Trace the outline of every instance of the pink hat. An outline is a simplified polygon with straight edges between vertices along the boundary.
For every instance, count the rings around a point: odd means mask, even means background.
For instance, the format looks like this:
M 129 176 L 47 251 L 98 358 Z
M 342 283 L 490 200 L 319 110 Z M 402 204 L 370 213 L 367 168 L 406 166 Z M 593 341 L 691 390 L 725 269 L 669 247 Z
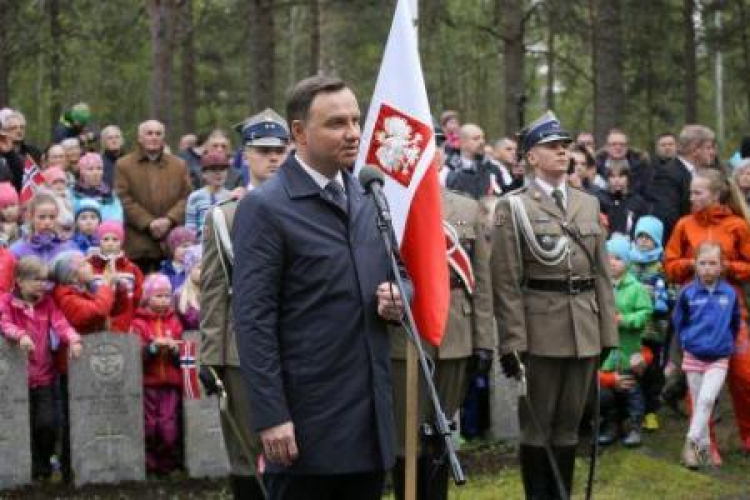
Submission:
M 196 240 L 196 234 L 194 231 L 183 226 L 177 226 L 172 229 L 167 237 L 167 244 L 172 253 L 179 246 L 185 243 L 195 244 Z
M 93 152 L 89 152 L 82 156 L 79 161 L 78 166 L 80 171 L 87 171 L 91 169 L 97 165 L 103 165 L 103 161 L 101 155 Z
M 2 182 L 0 185 L 0 209 L 6 208 L 11 205 L 16 205 L 19 203 L 19 199 L 18 194 L 15 189 L 13 185 L 9 182 Z
M 113 234 L 118 237 L 120 241 L 124 241 L 124 229 L 122 223 L 113 220 L 109 220 L 101 223 L 98 227 L 95 234 L 97 239 L 100 240 L 107 234 Z
M 44 170 L 42 174 L 45 180 L 46 184 L 50 185 L 59 180 L 67 181 L 66 175 L 64 171 L 58 167 L 52 166 Z
M 171 283 L 166 275 L 159 273 L 152 273 L 147 276 L 143 285 L 143 292 L 141 301 L 141 305 L 147 305 L 150 298 L 154 296 L 157 292 L 164 291 L 168 292 L 171 296 L 172 290 Z

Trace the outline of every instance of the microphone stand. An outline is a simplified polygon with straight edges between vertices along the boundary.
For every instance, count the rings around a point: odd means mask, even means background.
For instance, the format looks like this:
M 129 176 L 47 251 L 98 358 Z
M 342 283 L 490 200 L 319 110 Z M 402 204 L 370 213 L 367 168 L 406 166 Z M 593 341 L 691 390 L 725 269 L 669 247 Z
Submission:
M 466 483 L 466 478 L 457 456 L 454 443 L 451 434 L 451 426 L 443 411 L 431 373 L 430 367 L 424 350 L 407 296 L 405 285 L 401 276 L 399 264 L 397 257 L 400 253 L 396 244 L 389 210 L 387 206 L 387 202 L 379 189 L 374 187 L 371 191 L 377 210 L 377 224 L 388 254 L 396 284 L 404 303 L 404 313 L 400 322 L 408 334 L 409 338 L 416 348 L 419 364 L 434 413 L 434 424 L 424 424 L 427 430 L 426 434 L 431 434 L 442 440 L 445 452 L 448 458 L 455 484 L 460 486 Z

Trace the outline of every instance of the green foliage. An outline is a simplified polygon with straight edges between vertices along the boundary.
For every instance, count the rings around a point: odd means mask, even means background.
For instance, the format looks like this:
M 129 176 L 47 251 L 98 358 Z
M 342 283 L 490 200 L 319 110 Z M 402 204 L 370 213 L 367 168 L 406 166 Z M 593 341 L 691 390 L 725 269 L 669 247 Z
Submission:
M 59 0 L 62 42 L 53 46 L 46 7 L 50 0 L 6 1 L 5 44 L 0 49 L 9 69 L 10 97 L 8 104 L 26 113 L 31 141 L 46 146 L 51 128 L 51 109 L 81 100 L 91 103 L 97 125 L 118 123 L 132 142 L 136 124 L 148 116 L 151 46 L 145 0 Z M 464 120 L 482 124 L 489 139 L 514 132 L 504 129 L 503 12 L 501 0 L 423 0 L 420 4 L 420 50 L 433 114 L 448 108 L 460 110 Z M 682 0 L 625 0 L 622 4 L 626 112 L 621 121 L 635 145 L 649 149 L 654 135 L 665 130 L 678 131 L 684 122 L 683 39 Z M 588 1 L 520 0 L 526 10 L 524 42 L 527 50 L 524 80 L 528 100 L 526 120 L 546 108 L 547 40 L 551 30 L 554 37 L 554 78 L 560 90 L 555 97 L 555 107 L 564 124 L 572 130 L 592 128 L 593 90 L 591 51 L 591 18 Z M 247 0 L 193 0 L 197 129 L 204 130 L 218 126 L 226 129 L 258 110 L 248 108 L 255 81 L 264 78 L 262 69 L 254 68 L 249 49 L 254 40 L 249 28 Z M 722 153 L 729 154 L 747 131 L 750 102 L 750 6 L 740 1 L 729 1 L 722 12 L 723 28 L 716 29 L 711 2 L 698 2 L 698 115 L 701 122 L 716 128 L 714 66 L 716 49 L 723 50 L 727 140 Z M 355 87 L 364 109 L 370 100 L 396 0 L 320 0 L 322 69 L 339 74 Z M 282 111 L 286 89 L 310 72 L 310 9 L 307 0 L 274 2 L 276 92 L 268 105 Z M 168 132 L 173 143 L 182 132 L 182 59 L 178 40 L 172 69 L 174 76 L 171 97 L 175 125 Z M 57 100 L 50 86 L 51 58 L 60 54 L 61 89 Z

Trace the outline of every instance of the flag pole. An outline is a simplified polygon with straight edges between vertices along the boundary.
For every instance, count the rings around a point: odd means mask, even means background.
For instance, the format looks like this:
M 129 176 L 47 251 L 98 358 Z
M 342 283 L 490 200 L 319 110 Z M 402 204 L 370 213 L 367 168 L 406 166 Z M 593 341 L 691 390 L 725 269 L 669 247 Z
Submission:
M 406 345 L 406 387 L 405 394 L 406 398 L 405 411 L 405 446 L 404 451 L 405 457 L 404 500 L 417 500 L 417 465 L 419 418 L 420 399 L 419 394 L 419 377 L 417 353 L 415 345 L 407 340 Z M 408 0 L 412 16 L 413 25 L 418 43 L 418 8 L 419 0 Z

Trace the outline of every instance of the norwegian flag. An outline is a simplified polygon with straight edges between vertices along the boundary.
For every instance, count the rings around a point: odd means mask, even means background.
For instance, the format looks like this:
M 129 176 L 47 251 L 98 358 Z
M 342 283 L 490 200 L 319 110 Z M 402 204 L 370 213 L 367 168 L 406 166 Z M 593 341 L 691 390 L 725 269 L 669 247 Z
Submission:
M 196 343 L 192 341 L 183 341 L 179 344 L 180 364 L 183 376 L 183 391 L 185 396 L 189 399 L 201 399 L 201 393 L 196 360 Z
M 33 198 L 39 188 L 43 187 L 45 184 L 45 180 L 41 170 L 33 160 L 31 155 L 26 155 L 22 187 L 19 198 L 20 204 L 23 205 Z

